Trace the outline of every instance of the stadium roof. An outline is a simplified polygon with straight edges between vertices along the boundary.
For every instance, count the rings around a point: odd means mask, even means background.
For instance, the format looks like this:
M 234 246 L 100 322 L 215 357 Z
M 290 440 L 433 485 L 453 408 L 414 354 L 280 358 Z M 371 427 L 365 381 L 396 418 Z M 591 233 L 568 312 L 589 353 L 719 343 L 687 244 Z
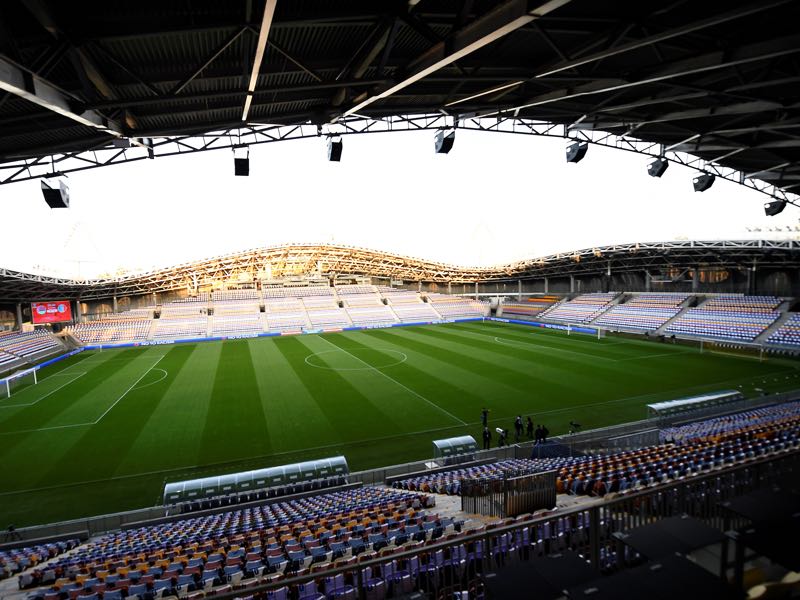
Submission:
M 685 152 L 703 159 L 695 168 L 736 170 L 726 178 L 769 183 L 766 194 L 795 201 L 800 190 L 800 42 L 798 0 L 757 0 L 718 2 L 665 2 L 570 0 L 354 0 L 344 3 L 331 0 L 219 0 L 110 2 L 102 0 L 10 0 L 0 4 L 0 126 L 0 183 L 156 156 L 283 139 L 306 130 L 273 128 L 308 124 L 323 134 L 369 130 L 368 121 L 420 114 L 439 115 L 440 121 L 426 121 L 426 128 L 459 125 L 479 116 L 559 124 L 558 134 L 591 139 L 599 131 L 651 142 L 650 154 Z M 195 136 L 214 133 L 198 142 Z
M 655 274 L 698 267 L 733 269 L 796 269 L 800 267 L 800 242 L 759 240 L 730 241 L 684 241 L 622 244 L 584 249 L 493 267 L 462 267 L 367 249 L 329 244 L 294 244 L 255 249 L 138 274 L 102 279 L 78 280 L 36 275 L 0 268 L 0 302 L 16 302 L 65 298 L 98 299 L 202 288 L 225 282 L 251 283 L 258 280 L 300 277 L 315 275 L 359 275 L 409 281 L 467 283 L 604 274 L 610 270 L 615 273 L 648 271 Z

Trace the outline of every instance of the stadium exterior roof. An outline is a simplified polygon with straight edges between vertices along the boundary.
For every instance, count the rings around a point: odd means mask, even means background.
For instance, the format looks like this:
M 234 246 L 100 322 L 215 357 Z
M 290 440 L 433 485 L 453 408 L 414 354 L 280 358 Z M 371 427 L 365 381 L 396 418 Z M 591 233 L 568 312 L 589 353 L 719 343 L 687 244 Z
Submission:
M 34 275 L 0 268 L 0 302 L 18 302 L 66 298 L 87 300 L 202 288 L 225 281 L 250 282 L 266 279 L 300 277 L 320 273 L 324 275 L 360 275 L 408 281 L 467 283 L 603 274 L 610 270 L 615 273 L 651 271 L 655 273 L 696 267 L 800 269 L 800 242 L 792 240 L 777 241 L 751 240 L 747 241 L 685 241 L 620 244 L 552 255 L 494 267 L 461 267 L 367 249 L 337 245 L 300 244 L 275 246 L 236 253 L 139 274 L 107 279 L 79 280 Z
M 726 2 L 550 0 L 354 0 L 344 3 L 331 0 L 195 0 L 191 2 L 78 0 L 9 0 L 0 7 L 0 183 L 160 156 L 305 136 L 369 131 L 402 120 L 406 129 L 420 127 L 403 120 L 410 115 L 438 115 L 425 121 L 425 127 L 468 126 L 487 129 L 475 119 L 484 115 L 507 129 L 512 120 L 521 132 L 542 123 L 559 125 L 548 133 L 622 146 L 644 140 L 647 154 L 672 158 L 687 152 L 700 160 L 688 163 L 794 203 L 800 190 L 800 2 L 796 0 L 730 0 Z

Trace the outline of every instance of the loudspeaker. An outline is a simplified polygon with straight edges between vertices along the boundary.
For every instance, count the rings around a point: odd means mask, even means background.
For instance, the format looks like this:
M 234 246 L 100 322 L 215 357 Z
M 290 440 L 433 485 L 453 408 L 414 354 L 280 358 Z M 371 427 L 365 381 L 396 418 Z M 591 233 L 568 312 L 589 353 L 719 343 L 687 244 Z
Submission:
M 234 160 L 235 172 L 235 176 L 249 176 L 249 158 L 246 157 L 240 158 L 235 157 Z
M 442 154 L 448 154 L 453 147 L 455 135 L 455 131 L 438 131 L 435 137 L 435 153 Z
M 764 207 L 766 216 L 775 216 L 779 214 L 783 211 L 786 206 L 787 202 L 784 200 L 776 200 L 764 204 Z
M 583 159 L 587 151 L 588 147 L 588 142 L 576 142 L 569 145 L 566 150 L 566 158 L 567 162 L 572 163 L 576 163 Z
M 65 181 L 61 180 L 51 180 L 43 179 L 41 182 L 41 188 L 45 200 L 51 209 L 58 208 L 69 208 L 69 189 Z
M 710 188 L 713 184 L 715 180 L 715 175 L 708 173 L 703 173 L 694 178 L 693 183 L 695 193 L 696 192 L 703 192 Z
M 328 149 L 328 160 L 330 161 L 339 162 L 342 156 L 343 144 L 341 140 L 335 140 L 329 139 L 327 147 Z
M 669 162 L 664 158 L 659 158 L 648 164 L 647 170 L 649 175 L 653 177 L 660 178 L 668 168 Z

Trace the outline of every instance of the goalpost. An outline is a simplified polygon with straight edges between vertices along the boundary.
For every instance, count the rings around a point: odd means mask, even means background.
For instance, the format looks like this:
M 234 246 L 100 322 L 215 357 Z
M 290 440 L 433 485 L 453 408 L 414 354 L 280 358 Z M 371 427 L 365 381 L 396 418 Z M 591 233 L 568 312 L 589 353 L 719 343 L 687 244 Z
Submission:
M 0 379 L 0 399 L 10 398 L 14 394 L 27 387 L 38 384 L 37 368 L 33 368 L 15 373 L 5 378 Z

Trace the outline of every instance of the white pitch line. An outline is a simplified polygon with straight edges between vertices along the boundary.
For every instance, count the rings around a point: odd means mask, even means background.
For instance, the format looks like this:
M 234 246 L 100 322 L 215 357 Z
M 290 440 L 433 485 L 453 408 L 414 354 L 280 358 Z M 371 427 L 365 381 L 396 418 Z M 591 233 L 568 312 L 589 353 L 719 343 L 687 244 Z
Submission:
M 160 355 L 155 363 L 142 374 L 112 405 L 107 408 L 99 418 L 92 423 L 93 425 L 98 423 L 140 382 L 150 371 L 154 369 L 159 362 L 163 359 L 165 355 Z
M 152 366 L 147 369 L 112 405 L 106 409 L 100 417 L 94 421 L 90 422 L 81 423 L 46 427 L 34 429 L 0 432 L 0 436 L 47 431 L 80 427 L 92 426 L 97 424 L 142 380 L 150 371 L 154 369 L 159 362 L 163 359 L 165 355 L 161 355 Z
M 433 402 L 413 390 L 370 364 L 354 355 L 345 349 L 340 347 L 329 340 L 324 336 L 318 336 L 324 341 L 357 360 L 368 367 L 406 390 L 410 393 L 457 421 L 463 425 L 467 425 L 467 423 Z
M 66 386 L 76 381 L 81 377 L 87 373 L 85 372 L 79 372 L 75 378 L 70 380 L 34 401 L 29 403 L 21 404 L 1 405 L 0 409 L 7 409 L 23 407 L 32 406 L 43 400 L 61 389 Z M 71 373 L 67 375 L 73 375 L 76 373 Z

